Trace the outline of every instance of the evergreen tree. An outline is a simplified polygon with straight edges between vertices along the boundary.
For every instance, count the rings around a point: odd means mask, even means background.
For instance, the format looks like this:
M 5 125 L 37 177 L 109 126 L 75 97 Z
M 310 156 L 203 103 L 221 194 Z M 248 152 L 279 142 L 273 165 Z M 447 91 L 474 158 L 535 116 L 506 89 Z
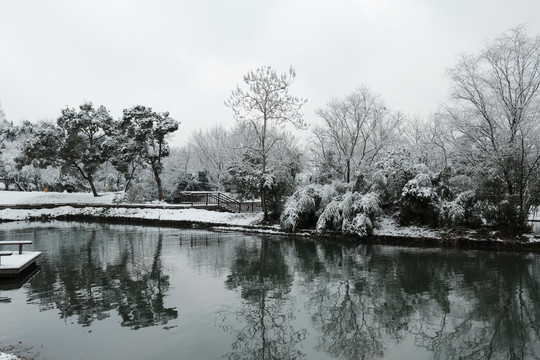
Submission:
M 78 111 L 72 108 L 62 109 L 62 115 L 57 119 L 57 123 L 43 122 L 37 125 L 26 123 L 23 130 L 29 135 L 28 140 L 23 144 L 22 153 L 16 160 L 19 168 L 30 164 L 42 168 L 49 166 L 63 166 L 73 171 L 83 178 L 89 185 L 94 196 L 98 196 L 94 181 L 94 176 L 99 167 L 107 160 L 108 156 L 104 146 L 107 136 L 106 131 L 110 126 L 112 119 L 107 109 L 103 106 L 95 108 L 90 101 L 81 105 Z

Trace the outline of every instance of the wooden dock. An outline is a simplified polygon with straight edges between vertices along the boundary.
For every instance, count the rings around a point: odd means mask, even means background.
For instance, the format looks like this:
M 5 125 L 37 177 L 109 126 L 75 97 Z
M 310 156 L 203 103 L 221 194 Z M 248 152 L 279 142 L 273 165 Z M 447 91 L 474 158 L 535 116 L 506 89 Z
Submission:
M 0 241 L 0 245 L 6 246 L 15 245 L 19 248 L 15 254 L 11 251 L 0 251 L 0 278 L 11 277 L 9 278 L 15 277 L 22 273 L 27 269 L 35 264 L 41 253 L 36 251 L 27 251 L 23 252 L 23 245 L 28 245 L 32 244 L 32 241 Z
M 37 260 L 41 254 L 41 252 L 33 251 L 28 252 L 22 252 L 22 254 L 14 254 L 10 256 L 2 256 L 0 267 L 0 278 L 9 277 L 13 277 L 18 275 L 31 266 L 34 265 Z

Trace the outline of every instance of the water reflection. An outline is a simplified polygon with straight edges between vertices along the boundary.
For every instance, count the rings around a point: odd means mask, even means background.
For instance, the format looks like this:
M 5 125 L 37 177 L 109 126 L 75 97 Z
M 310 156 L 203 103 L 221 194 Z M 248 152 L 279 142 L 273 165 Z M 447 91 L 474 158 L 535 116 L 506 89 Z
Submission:
M 291 321 L 294 317 L 295 304 L 289 296 L 292 284 L 293 278 L 285 257 L 288 246 L 285 242 L 267 240 L 261 243 L 236 248 L 236 255 L 231 265 L 231 270 L 224 286 L 229 290 L 239 290 L 242 298 L 245 302 L 241 308 L 226 308 L 220 312 L 222 319 L 220 325 L 223 329 L 233 334 L 235 339 L 232 345 L 232 351 L 226 354 L 224 358 L 231 359 L 298 359 L 306 357 L 297 347 L 305 338 L 307 329 L 295 329 Z M 240 323 L 236 328 L 228 323 L 228 316 L 235 319 L 234 323 Z
M 57 310 L 61 319 L 75 318 L 81 326 L 88 327 L 97 321 L 114 317 L 122 326 L 130 329 L 155 328 L 180 317 L 177 308 L 192 312 L 193 316 L 185 316 L 174 331 L 192 331 L 207 334 L 206 343 L 225 344 L 210 355 L 199 347 L 192 351 L 204 358 L 249 359 L 368 359 L 389 358 L 405 344 L 413 348 L 409 357 L 414 360 L 420 353 L 434 359 L 540 359 L 540 256 L 535 254 L 478 252 L 441 249 L 423 249 L 362 245 L 342 245 L 290 239 L 178 230 L 164 231 L 150 228 L 82 226 L 78 228 L 53 229 L 47 237 L 43 229 L 35 229 L 34 242 L 43 252 L 40 272 L 26 286 L 30 306 L 37 306 L 42 310 Z M 176 358 L 182 347 L 196 346 L 170 335 L 170 343 L 159 345 L 170 349 L 169 358 Z M 199 319 L 209 313 L 213 320 L 211 326 Z M 220 334 L 211 336 L 209 326 Z M 167 338 L 157 334 L 154 339 Z M 210 282 L 218 287 L 207 287 Z
M 384 357 L 387 346 L 400 342 L 404 337 L 413 337 L 416 346 L 432 351 L 435 359 L 540 359 L 540 306 L 538 274 L 539 265 L 538 258 L 514 254 L 473 253 L 468 256 L 456 251 L 424 251 L 363 246 L 352 248 L 342 247 L 338 253 L 334 247 L 321 245 L 310 253 L 311 262 L 324 264 L 325 270 L 319 270 L 319 277 L 303 284 L 310 295 L 309 311 L 312 315 L 313 325 L 320 330 L 319 348 L 335 358 L 344 359 L 368 359 Z
M 124 238 L 119 236 L 104 242 L 101 238 L 97 240 L 98 230 L 93 229 L 77 235 L 77 239 L 66 239 L 61 243 L 50 242 L 48 247 L 56 247 L 55 251 L 48 251 L 48 266 L 43 266 L 39 277 L 30 283 L 30 303 L 39 305 L 41 310 L 56 308 L 63 320 L 75 316 L 80 325 L 89 326 L 96 320 L 101 320 L 110 316 L 110 311 L 116 310 L 122 320 L 120 325 L 134 329 L 163 324 L 178 317 L 178 310 L 164 306 L 163 298 L 169 287 L 169 276 L 164 274 L 161 263 L 163 237 L 160 233 L 156 242 L 145 241 L 144 233 L 130 233 Z M 47 245 L 43 240 L 40 244 Z

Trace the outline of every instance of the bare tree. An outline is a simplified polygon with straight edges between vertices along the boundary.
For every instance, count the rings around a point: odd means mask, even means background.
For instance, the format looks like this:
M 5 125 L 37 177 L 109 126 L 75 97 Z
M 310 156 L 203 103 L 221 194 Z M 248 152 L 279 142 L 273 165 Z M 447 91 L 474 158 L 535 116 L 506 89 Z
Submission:
M 473 165 L 491 169 L 501 179 L 508 200 L 515 202 L 518 217 L 512 220 L 523 226 L 528 214 L 530 204 L 531 184 L 539 170 L 540 158 L 540 125 L 538 121 L 540 113 L 540 40 L 539 36 L 529 37 L 522 26 L 509 31 L 491 43 L 477 55 L 463 55 L 455 67 L 449 69 L 449 75 L 453 83 L 453 98 L 457 100 L 458 108 L 453 110 L 453 116 L 457 121 L 459 130 L 466 139 L 471 152 L 475 154 Z
M 194 131 L 191 136 L 191 141 L 193 152 L 201 167 L 209 172 L 210 178 L 214 183 L 218 190 L 223 190 L 223 180 L 227 173 L 227 169 L 231 159 L 231 146 L 229 143 L 231 139 L 229 132 L 220 125 L 218 125 L 205 131 L 201 130 Z
M 426 164 L 431 170 L 439 170 L 448 165 L 448 151 L 452 146 L 453 140 L 451 131 L 445 114 L 432 114 L 426 117 L 416 116 L 408 118 L 400 129 L 401 138 L 411 153 L 414 162 Z
M 244 77 L 244 82 L 247 86 L 246 90 L 239 86 L 232 92 L 225 104 L 233 110 L 235 119 L 253 132 L 256 141 L 251 149 L 259 159 L 260 163 L 260 194 L 265 220 L 269 220 L 264 180 L 267 173 L 267 166 L 269 154 L 279 138 L 271 135 L 276 133 L 271 128 L 284 126 L 288 122 L 299 128 L 307 128 L 300 110 L 306 100 L 289 94 L 289 89 L 297 75 L 292 67 L 286 72 L 280 75 L 268 65 L 248 72 Z
M 316 114 L 323 120 L 323 126 L 314 130 L 318 139 L 327 143 L 334 147 L 333 151 L 338 154 L 338 158 L 343 160 L 345 169 L 344 173 L 345 181 L 350 182 L 351 178 L 351 170 L 364 164 L 369 164 L 373 161 L 387 141 L 402 118 L 400 114 L 392 117 L 378 95 L 373 94 L 367 87 L 363 86 L 343 99 L 332 99 L 325 108 L 317 110 Z M 329 151 L 328 147 L 325 151 Z

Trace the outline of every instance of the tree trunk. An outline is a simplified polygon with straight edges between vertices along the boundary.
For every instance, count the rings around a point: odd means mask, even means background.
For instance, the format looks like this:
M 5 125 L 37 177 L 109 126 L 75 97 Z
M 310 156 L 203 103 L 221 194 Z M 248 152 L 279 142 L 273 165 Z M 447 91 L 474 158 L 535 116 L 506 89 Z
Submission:
M 269 220 L 268 211 L 267 207 L 265 190 L 263 189 L 261 189 L 261 205 L 264 215 L 264 221 L 268 221 Z
M 163 197 L 163 192 L 162 185 L 158 168 L 155 163 L 152 163 L 152 168 L 157 186 L 158 194 L 158 199 L 159 201 L 163 201 L 164 195 Z
M 74 166 L 80 175 L 86 180 L 87 180 L 90 186 L 92 193 L 94 197 L 98 197 L 99 196 L 95 187 L 93 179 L 92 174 L 88 173 L 90 174 L 86 175 L 82 168 L 79 165 L 75 164 Z
M 87 179 L 90 185 L 91 189 L 92 192 L 94 197 L 98 197 L 99 196 L 95 187 L 93 179 L 91 174 L 90 173 L 87 177 Z
M 130 186 L 134 176 L 135 170 L 136 172 L 137 167 L 133 165 L 131 169 L 131 172 L 127 175 L 125 175 L 126 183 L 124 187 L 124 192 L 127 192 Z
M 266 148 L 265 144 L 266 140 L 267 120 L 267 116 L 264 112 L 263 121 L 263 126 L 261 142 L 262 158 L 262 180 L 263 182 L 261 188 L 261 205 L 263 210 L 264 216 L 264 222 L 269 220 L 267 203 L 266 202 L 266 190 L 264 186 L 265 181 L 266 167 Z

